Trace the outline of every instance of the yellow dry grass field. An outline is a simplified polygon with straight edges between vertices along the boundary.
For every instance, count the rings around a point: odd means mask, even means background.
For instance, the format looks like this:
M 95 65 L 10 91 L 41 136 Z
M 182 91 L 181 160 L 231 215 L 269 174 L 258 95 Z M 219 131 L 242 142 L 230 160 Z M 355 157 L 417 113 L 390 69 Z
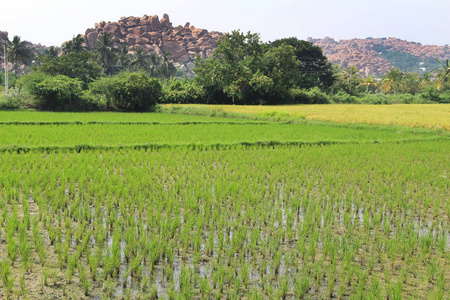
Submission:
M 298 116 L 303 116 L 310 120 L 316 120 L 349 123 L 361 123 L 385 125 L 393 125 L 439 129 L 450 131 L 450 104 L 407 104 L 385 105 L 350 105 L 336 104 L 334 105 L 298 105 L 276 106 L 243 106 L 221 105 L 188 105 L 196 107 L 205 107 L 216 110 L 222 110 L 226 112 L 253 114 L 276 111 L 286 113 L 293 117 Z

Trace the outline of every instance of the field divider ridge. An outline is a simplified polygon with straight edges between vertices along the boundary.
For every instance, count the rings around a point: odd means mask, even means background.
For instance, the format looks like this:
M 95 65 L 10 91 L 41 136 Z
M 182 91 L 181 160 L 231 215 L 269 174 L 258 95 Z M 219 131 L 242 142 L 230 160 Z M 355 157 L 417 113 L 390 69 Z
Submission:
M 154 143 L 123 145 L 94 145 L 82 144 L 70 146 L 33 146 L 29 147 L 23 146 L 10 146 L 0 147 L 0 153 L 17 153 L 40 152 L 45 152 L 49 153 L 54 152 L 79 152 L 101 150 L 144 150 L 156 151 L 160 149 L 178 149 L 201 150 L 224 150 L 240 148 L 259 148 L 293 147 L 322 146 L 345 144 L 399 144 L 445 140 L 445 138 L 439 137 L 429 139 L 411 139 L 405 140 L 383 141 L 333 141 L 328 140 L 311 142 L 305 141 L 262 141 L 223 143 L 201 144 L 192 143 L 178 144 Z

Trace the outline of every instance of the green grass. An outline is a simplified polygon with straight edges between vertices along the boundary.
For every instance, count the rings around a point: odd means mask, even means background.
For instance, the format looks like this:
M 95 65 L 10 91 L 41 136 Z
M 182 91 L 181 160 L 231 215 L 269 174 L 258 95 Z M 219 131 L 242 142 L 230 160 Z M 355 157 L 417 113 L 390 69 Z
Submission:
M 163 123 L 184 122 L 246 122 L 248 121 L 237 118 L 232 119 L 228 118 L 212 117 L 208 115 L 204 116 L 177 115 L 166 113 L 127 113 L 105 112 L 75 113 L 69 112 L 67 113 L 55 112 L 21 111 L 0 111 L 0 123 L 17 122 L 79 122 L 83 123 L 90 122 L 106 122 L 110 123 L 131 122 L 159 122 Z
M 322 142 L 348 142 L 355 143 L 404 141 L 419 140 L 428 140 L 442 138 L 448 138 L 448 134 L 440 134 L 434 131 L 406 129 L 389 130 L 381 127 L 362 126 L 336 126 L 332 124 L 316 124 L 312 123 L 296 124 L 279 124 L 275 123 L 259 124 L 238 123 L 232 124 L 224 123 L 188 124 L 128 124 L 50 125 L 41 126 L 37 125 L 0 125 L 0 148 L 18 147 L 51 146 L 59 146 L 63 147 L 80 145 L 127 146 L 133 145 L 160 144 L 173 145 L 196 144 L 200 145 L 266 142 L 284 143 L 289 142 L 315 143 Z

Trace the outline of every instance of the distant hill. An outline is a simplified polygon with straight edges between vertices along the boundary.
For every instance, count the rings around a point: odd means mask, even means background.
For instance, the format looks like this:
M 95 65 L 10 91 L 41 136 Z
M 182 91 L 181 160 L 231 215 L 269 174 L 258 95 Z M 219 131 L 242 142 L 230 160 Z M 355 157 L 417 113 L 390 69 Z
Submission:
M 388 72 L 393 68 L 397 68 L 403 71 L 415 72 L 419 74 L 430 72 L 434 69 L 441 66 L 436 62 L 436 58 L 441 60 L 450 59 L 450 48 L 448 45 L 442 46 L 422 45 L 419 43 L 411 42 L 395 38 L 374 38 L 341 40 L 337 41 L 329 37 L 321 39 L 308 38 L 309 41 L 322 48 L 324 53 L 330 61 L 344 68 L 354 65 L 366 76 L 371 75 L 382 75 Z
M 172 57 L 177 65 L 190 70 L 194 68 L 193 60 L 198 55 L 202 57 L 210 57 L 217 46 L 217 39 L 224 35 L 222 32 L 210 31 L 192 26 L 188 22 L 183 26 L 179 25 L 174 27 L 171 22 L 168 15 L 164 14 L 160 20 L 157 15 L 153 16 L 133 17 L 124 17 L 116 22 L 103 22 L 96 23 L 94 28 L 87 29 L 84 36 L 86 41 L 86 47 L 92 48 L 96 39 L 103 34 L 107 32 L 113 35 L 117 46 L 127 45 L 131 53 L 138 47 L 145 49 L 148 53 L 162 56 L 166 52 L 170 52 Z

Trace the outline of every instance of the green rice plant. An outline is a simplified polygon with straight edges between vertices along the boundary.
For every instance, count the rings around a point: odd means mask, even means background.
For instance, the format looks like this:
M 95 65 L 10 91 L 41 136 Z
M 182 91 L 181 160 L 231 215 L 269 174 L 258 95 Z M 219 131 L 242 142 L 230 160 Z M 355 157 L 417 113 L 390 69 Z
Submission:
M 47 268 L 45 267 L 43 267 L 42 270 L 42 281 L 44 286 L 48 286 L 48 282 L 49 272 Z
M 20 290 L 21 288 L 20 294 L 25 297 L 27 295 L 28 291 L 26 287 L 25 274 L 26 276 L 26 270 L 22 269 L 21 273 L 20 274 L 19 280 Z
M 336 283 L 336 267 L 335 265 L 331 265 L 328 269 L 327 278 L 328 297 L 331 298 L 333 294 Z
M 75 254 L 71 255 L 68 261 L 67 268 L 67 283 L 70 284 L 72 280 L 77 263 L 78 258 L 76 254 L 74 253 Z
M 279 279 L 279 282 L 277 290 L 277 298 L 280 299 L 286 299 L 286 298 L 288 294 L 288 282 L 287 278 L 283 278 L 285 277 Z
M 2 260 L 1 267 L 1 277 L 4 288 L 6 293 L 6 298 L 10 300 L 13 293 L 14 279 L 11 273 L 10 266 L 7 262 L 3 261 Z
M 431 260 L 427 265 L 426 271 L 428 283 L 432 283 L 434 279 L 435 281 L 438 272 L 438 268 L 439 266 L 437 261 Z
M 401 281 L 400 281 L 396 283 L 395 283 L 392 288 L 392 299 L 395 300 L 399 300 L 403 299 L 403 286 Z
M 86 270 L 82 263 L 79 263 L 78 266 L 78 271 L 80 283 L 83 289 L 84 295 L 87 296 L 89 295 L 89 280 L 86 273 Z
M 89 255 L 88 262 L 90 270 L 91 277 L 94 282 L 97 280 L 97 271 L 99 264 L 99 260 L 98 256 L 94 255 L 91 255 L 90 257 Z
M 308 292 L 311 287 L 311 281 L 310 277 L 305 274 L 305 271 L 302 276 L 294 280 L 294 291 L 296 298 L 301 299 L 303 299 Z
M 200 277 L 199 288 L 200 288 L 200 292 L 202 296 L 202 299 L 210 299 L 211 297 L 211 287 L 207 278 L 203 277 Z
M 11 265 L 14 266 L 14 263 L 17 257 L 18 251 L 19 253 L 19 248 L 16 243 L 14 236 L 9 233 L 7 235 L 7 248 L 8 256 L 11 261 Z
M 157 292 L 157 289 L 155 285 L 152 285 L 152 286 L 147 295 L 146 294 L 146 299 L 150 300 L 154 300 L 159 299 Z

